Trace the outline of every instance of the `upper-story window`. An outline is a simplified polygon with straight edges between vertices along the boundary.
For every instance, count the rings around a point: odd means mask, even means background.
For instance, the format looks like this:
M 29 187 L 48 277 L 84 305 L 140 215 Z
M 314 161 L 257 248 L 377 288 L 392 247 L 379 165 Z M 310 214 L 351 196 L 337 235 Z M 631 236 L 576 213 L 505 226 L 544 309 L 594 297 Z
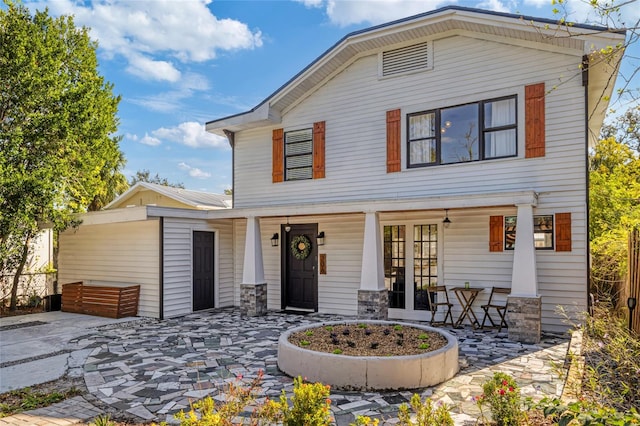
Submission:
M 513 156 L 517 156 L 517 129 L 516 96 L 482 101 L 474 103 L 410 114 L 407 118 L 408 160 L 408 168 L 432 165 L 458 163 Z
M 285 180 L 289 181 L 294 180 L 312 179 L 313 175 L 313 133 L 311 128 L 300 130 L 285 132 L 285 148 L 284 152 L 285 162 Z

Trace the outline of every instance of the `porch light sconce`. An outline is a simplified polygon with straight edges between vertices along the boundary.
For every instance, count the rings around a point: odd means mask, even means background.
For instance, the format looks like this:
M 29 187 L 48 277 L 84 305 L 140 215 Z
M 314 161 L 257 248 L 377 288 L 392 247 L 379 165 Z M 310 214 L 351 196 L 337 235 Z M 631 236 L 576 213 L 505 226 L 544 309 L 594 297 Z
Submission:
M 627 300 L 627 306 L 629 309 L 629 330 L 633 329 L 632 328 L 632 324 L 633 312 L 636 306 L 637 300 L 635 297 L 629 297 Z
M 273 247 L 277 247 L 279 244 L 279 235 L 278 233 L 274 233 L 271 239 L 271 246 Z
M 289 218 L 287 215 L 287 222 L 285 228 L 284 227 L 286 233 L 290 232 L 291 228 L 291 226 L 289 224 Z
M 448 217 L 448 210 L 450 209 L 445 209 L 445 218 L 443 221 L 443 226 L 448 229 L 452 222 L 451 221 Z
M 321 231 L 317 236 L 317 245 L 319 246 L 323 246 L 325 243 L 324 238 L 325 240 L 325 235 L 324 231 Z

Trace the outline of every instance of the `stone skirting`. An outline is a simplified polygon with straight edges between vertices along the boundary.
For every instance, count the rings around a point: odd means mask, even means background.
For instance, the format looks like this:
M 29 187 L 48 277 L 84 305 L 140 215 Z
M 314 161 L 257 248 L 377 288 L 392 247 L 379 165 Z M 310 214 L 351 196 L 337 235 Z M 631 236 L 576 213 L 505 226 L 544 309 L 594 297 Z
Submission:
M 525 343 L 539 343 L 541 338 L 541 297 L 509 297 L 508 300 L 506 318 L 508 325 L 508 335 L 510 340 Z
M 266 282 L 261 284 L 241 284 L 240 311 L 242 316 L 247 316 L 252 317 L 265 315 L 267 312 L 267 286 Z
M 389 304 L 388 299 L 388 293 L 386 289 L 382 290 L 358 290 L 358 318 L 367 319 L 386 320 L 388 317 L 388 308 Z

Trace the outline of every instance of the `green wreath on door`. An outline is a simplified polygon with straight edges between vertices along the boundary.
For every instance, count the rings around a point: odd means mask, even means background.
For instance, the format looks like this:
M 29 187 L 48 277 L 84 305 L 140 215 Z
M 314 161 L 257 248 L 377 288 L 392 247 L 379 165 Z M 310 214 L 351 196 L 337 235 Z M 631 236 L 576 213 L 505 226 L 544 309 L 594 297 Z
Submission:
M 309 256 L 311 249 L 311 243 L 309 239 L 304 235 L 298 235 L 293 238 L 290 245 L 292 255 L 299 260 L 305 260 Z

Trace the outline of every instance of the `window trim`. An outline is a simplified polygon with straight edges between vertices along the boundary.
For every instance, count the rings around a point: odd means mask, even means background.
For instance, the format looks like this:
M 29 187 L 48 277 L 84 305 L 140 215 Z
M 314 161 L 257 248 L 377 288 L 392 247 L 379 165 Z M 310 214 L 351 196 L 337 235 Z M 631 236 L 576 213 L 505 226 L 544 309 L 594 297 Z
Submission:
M 464 103 L 427 110 L 420 111 L 406 114 L 406 142 L 405 146 L 406 154 L 406 168 L 410 169 L 435 166 L 469 163 L 507 158 L 513 158 L 518 156 L 519 123 L 518 110 L 518 93 L 504 96 Z M 441 119 L 442 111 L 474 104 L 477 105 L 478 111 L 478 137 L 479 141 L 478 148 L 478 159 L 474 159 L 467 161 L 448 163 L 443 163 L 441 160 L 442 149 L 441 140 L 441 132 L 435 131 L 433 138 L 410 139 L 410 121 L 411 117 L 429 114 L 434 114 L 435 118 L 435 125 L 436 129 L 441 128 Z M 485 127 L 484 118 L 484 104 L 514 98 L 515 117 L 515 121 L 513 125 L 509 125 L 496 127 Z M 484 156 L 485 146 L 485 134 L 510 129 L 515 129 L 515 153 L 512 155 L 489 157 Z M 436 162 L 422 163 L 411 164 L 411 143 L 423 140 L 430 140 L 434 138 L 436 145 Z
M 547 247 L 535 247 L 535 250 L 551 251 L 555 251 L 555 243 L 556 225 L 555 214 L 541 214 L 539 215 L 534 215 L 534 243 L 535 241 L 535 234 L 551 234 L 551 245 Z M 510 247 L 508 245 L 507 239 L 507 235 L 514 234 L 514 242 L 517 229 L 517 222 L 513 230 L 508 230 L 507 223 L 507 218 L 514 218 L 518 219 L 516 215 L 504 215 L 504 228 L 503 232 L 504 240 L 504 251 L 512 251 L 515 249 L 515 245 Z M 551 229 L 536 232 L 535 225 L 535 218 L 539 218 L 541 217 L 549 217 L 551 220 Z

